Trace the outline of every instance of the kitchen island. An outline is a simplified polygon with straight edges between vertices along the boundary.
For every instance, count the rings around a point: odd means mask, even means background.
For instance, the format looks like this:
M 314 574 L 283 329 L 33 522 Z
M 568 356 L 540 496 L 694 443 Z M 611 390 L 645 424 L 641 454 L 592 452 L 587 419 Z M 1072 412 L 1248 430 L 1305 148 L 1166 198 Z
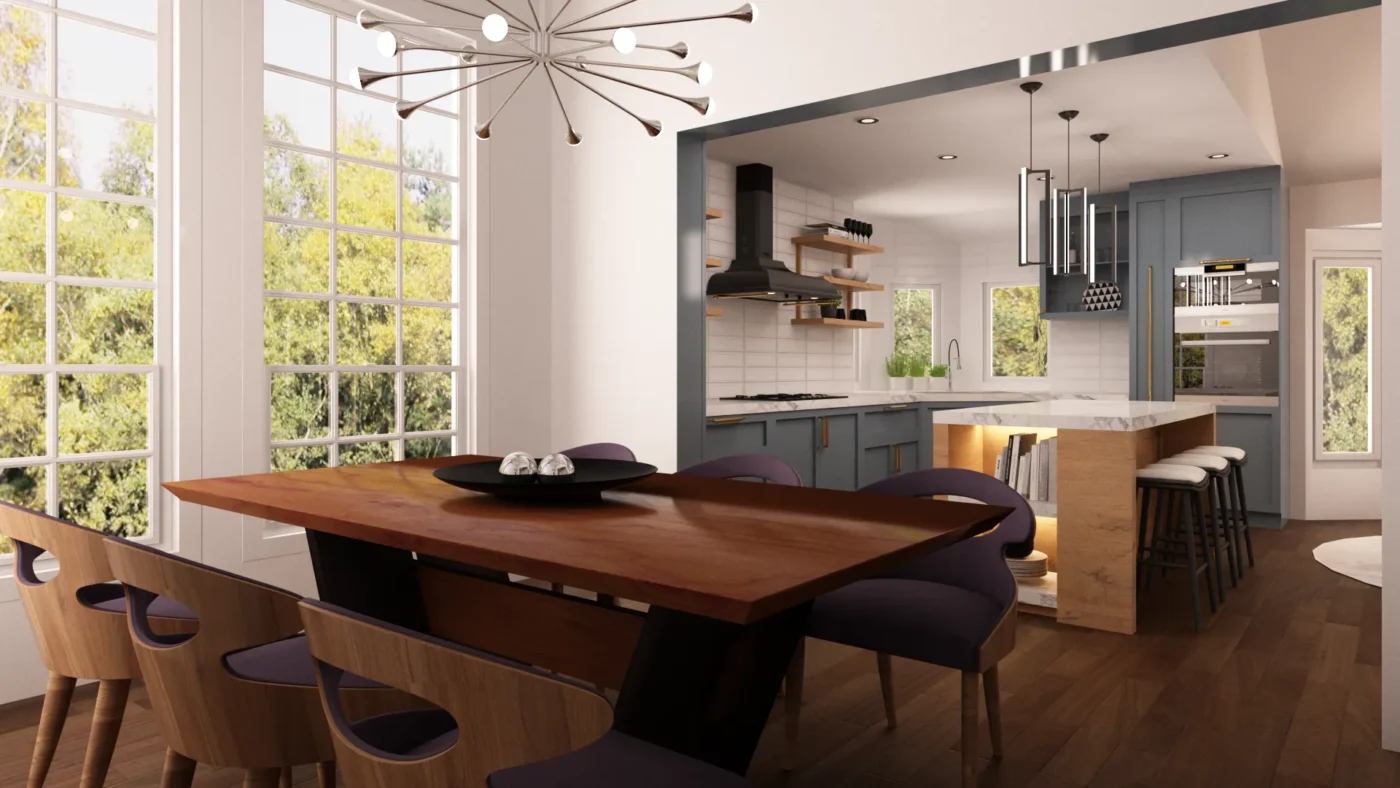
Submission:
M 1215 406 L 1201 403 L 1118 401 L 1054 400 L 934 411 L 934 467 L 957 467 L 993 474 L 999 456 L 1013 434 L 1035 434 L 1037 441 L 1058 437 L 1054 501 L 1034 504 L 1039 514 L 1052 515 L 1037 518 L 1036 549 L 1046 553 L 1054 573 L 1053 590 L 1023 595 L 1023 610 L 1054 615 L 1059 622 L 1129 634 L 1137 632 L 1137 581 L 1138 520 L 1135 470 L 1172 455 L 1216 441 Z

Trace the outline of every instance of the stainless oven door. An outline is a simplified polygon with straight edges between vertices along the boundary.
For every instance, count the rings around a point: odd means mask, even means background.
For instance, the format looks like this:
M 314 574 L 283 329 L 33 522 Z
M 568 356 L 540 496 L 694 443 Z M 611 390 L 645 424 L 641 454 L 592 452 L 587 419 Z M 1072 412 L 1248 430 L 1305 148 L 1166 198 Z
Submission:
M 1279 396 L 1279 335 L 1277 331 L 1251 332 L 1233 332 L 1179 333 L 1175 335 L 1175 391 L 1177 395 L 1232 396 Z

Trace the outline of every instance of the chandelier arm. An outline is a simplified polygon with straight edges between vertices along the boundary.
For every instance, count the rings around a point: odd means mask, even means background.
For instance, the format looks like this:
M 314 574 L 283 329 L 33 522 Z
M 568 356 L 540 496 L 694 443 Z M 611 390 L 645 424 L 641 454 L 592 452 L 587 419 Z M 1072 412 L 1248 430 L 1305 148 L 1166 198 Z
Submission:
M 581 143 L 582 139 L 573 126 L 559 91 L 551 70 L 546 63 L 545 73 L 548 78 L 557 103 L 568 127 L 568 141 L 571 146 L 575 146 Z
M 465 15 L 480 20 L 485 20 L 485 15 L 480 14 L 462 9 L 436 0 L 422 0 L 427 4 Z M 524 27 L 517 27 L 508 23 L 509 28 L 514 29 L 518 32 L 534 32 Z M 423 23 L 425 26 L 442 27 L 441 25 L 433 25 L 429 23 Z
M 574 71 L 605 79 L 681 102 L 686 104 L 694 109 L 702 115 L 707 115 L 709 108 L 710 98 L 694 99 L 670 93 L 645 85 L 599 72 L 589 71 L 570 63 L 558 63 L 555 65 L 566 67 Z
M 558 31 L 562 33 L 575 34 L 581 34 L 612 31 L 621 27 L 636 28 L 704 21 L 723 19 L 736 19 L 740 21 L 752 22 L 753 14 L 751 7 L 747 6 L 733 12 L 703 16 L 652 21 L 648 22 L 636 22 L 623 25 L 617 25 L 578 29 L 567 27 Z
M 531 68 L 510 93 L 500 106 L 496 108 L 485 122 L 477 127 L 475 132 L 477 137 L 481 139 L 488 139 L 490 135 L 490 128 L 497 117 L 513 99 L 523 86 L 527 82 L 539 67 L 540 61 L 535 61 Z
M 558 32 L 569 32 L 569 29 L 573 27 L 636 2 L 638 0 L 620 0 L 620 1 L 608 7 L 573 20 L 567 23 L 562 27 L 558 29 Z
M 460 71 L 477 68 L 518 63 L 522 64 L 534 61 L 530 58 L 522 57 L 504 61 L 473 63 L 466 63 L 394 72 L 379 72 L 361 67 L 356 71 L 362 90 L 384 79 L 399 77 L 420 75 L 452 71 Z
M 555 24 L 563 13 L 568 7 L 571 4 L 572 0 L 564 0 L 563 3 L 545 28 L 545 33 L 553 30 Z
M 541 23 L 540 18 L 534 4 L 534 0 L 527 0 L 527 4 L 535 24 L 535 28 L 536 32 L 544 32 L 544 27 Z
M 644 119 L 612 98 L 579 79 L 571 73 L 562 69 L 556 64 L 550 64 L 559 72 L 590 91 L 643 125 L 650 136 L 658 136 L 662 130 L 662 124 L 658 121 Z
M 506 17 L 515 21 L 530 32 L 540 32 L 536 29 L 530 27 L 528 23 L 524 21 L 493 0 L 485 0 L 485 2 L 498 10 Z
M 696 70 L 703 65 L 703 61 L 690 66 L 678 67 L 667 67 L 638 64 L 625 64 L 591 60 L 583 61 L 579 63 L 580 68 L 585 64 L 590 67 L 610 67 L 666 73 L 685 77 L 699 83 L 700 79 Z
M 681 59 L 685 59 L 688 54 L 688 48 L 682 41 L 670 47 L 637 43 L 636 48 L 656 51 L 667 52 Z M 586 38 L 569 35 L 555 35 L 557 39 L 586 43 L 599 44 L 604 46 L 611 45 L 610 41 Z
M 571 50 L 554 53 L 550 56 L 552 60 L 556 60 L 569 57 L 587 52 L 605 48 L 611 45 L 609 42 L 596 42 L 587 46 Z
M 414 102 L 403 100 L 396 102 L 395 106 L 396 112 L 401 118 L 406 119 L 423 106 L 459 93 L 506 75 L 523 68 L 529 63 L 535 61 L 524 61 L 507 69 L 446 91 L 430 98 Z M 499 63 L 492 63 L 491 65 L 504 65 Z

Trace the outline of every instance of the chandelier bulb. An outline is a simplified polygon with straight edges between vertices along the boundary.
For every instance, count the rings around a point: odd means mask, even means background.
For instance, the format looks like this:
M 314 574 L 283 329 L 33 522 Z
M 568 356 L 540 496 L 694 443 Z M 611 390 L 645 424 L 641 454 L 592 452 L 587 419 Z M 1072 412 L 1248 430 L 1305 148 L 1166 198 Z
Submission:
M 614 49 L 619 53 L 623 55 L 631 54 L 637 48 L 637 36 L 630 28 L 620 28 L 614 32 L 611 42 Z
M 505 18 L 499 14 L 494 13 L 485 17 L 482 23 L 482 33 L 489 41 L 496 42 L 501 42 L 506 38 L 508 31 L 508 24 Z

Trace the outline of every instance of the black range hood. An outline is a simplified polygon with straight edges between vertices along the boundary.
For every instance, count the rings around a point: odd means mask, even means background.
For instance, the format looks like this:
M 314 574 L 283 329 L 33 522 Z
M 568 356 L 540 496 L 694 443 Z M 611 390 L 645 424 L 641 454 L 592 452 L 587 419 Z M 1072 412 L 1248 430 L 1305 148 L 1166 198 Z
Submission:
M 783 303 L 808 303 L 840 300 L 840 293 L 834 285 L 824 279 L 797 274 L 773 258 L 773 169 L 764 164 L 747 164 L 736 168 L 737 187 L 736 202 L 736 257 L 725 271 L 711 276 L 707 289 L 707 296 L 717 298 L 742 298 Z

